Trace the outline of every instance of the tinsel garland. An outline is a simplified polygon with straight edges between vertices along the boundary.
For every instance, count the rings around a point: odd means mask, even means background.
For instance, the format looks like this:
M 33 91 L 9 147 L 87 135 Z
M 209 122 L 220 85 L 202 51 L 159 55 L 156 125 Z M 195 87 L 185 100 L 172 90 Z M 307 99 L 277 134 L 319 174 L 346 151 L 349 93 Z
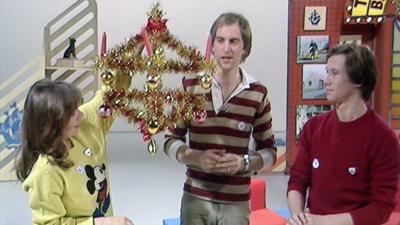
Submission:
M 144 141 L 149 141 L 148 148 L 149 153 L 153 155 L 157 152 L 157 146 L 152 136 L 174 126 L 179 123 L 184 123 L 190 120 L 194 120 L 200 123 L 206 119 L 206 114 L 204 110 L 205 99 L 204 95 L 197 95 L 178 90 L 163 90 L 161 75 L 166 74 L 177 74 L 182 73 L 188 76 L 197 76 L 202 87 L 206 89 L 210 88 L 215 65 L 207 59 L 195 48 L 187 46 L 170 34 L 166 25 L 167 20 L 162 18 L 163 12 L 157 2 L 150 11 L 147 25 L 140 34 L 128 39 L 125 43 L 110 50 L 105 54 L 95 59 L 95 67 L 99 72 L 104 85 L 104 103 L 100 108 L 101 117 L 108 117 L 115 113 L 125 117 L 130 124 L 139 124 L 139 130 L 143 135 Z M 128 82 L 137 74 L 146 74 L 146 82 L 144 90 L 132 89 L 117 89 L 116 83 L 122 80 Z M 165 53 L 165 48 L 171 49 L 182 61 L 174 59 L 168 59 Z M 148 53 L 145 57 L 142 53 L 144 45 Z

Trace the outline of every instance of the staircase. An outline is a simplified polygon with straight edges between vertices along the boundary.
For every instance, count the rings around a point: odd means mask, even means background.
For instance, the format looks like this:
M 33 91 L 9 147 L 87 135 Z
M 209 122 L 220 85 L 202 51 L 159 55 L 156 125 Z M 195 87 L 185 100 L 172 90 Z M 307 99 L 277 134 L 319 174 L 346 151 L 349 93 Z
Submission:
M 60 80 L 72 83 L 81 90 L 85 100 L 90 99 L 98 88 L 97 74 L 92 71 L 91 65 L 93 57 L 97 55 L 98 49 L 98 41 L 97 36 L 98 32 L 97 19 L 97 5 L 95 0 L 78 0 L 50 22 L 44 29 L 44 56 L 39 56 L 26 65 L 4 82 L 0 84 L 0 181 L 15 180 L 14 163 L 20 141 L 20 130 L 22 115 L 23 104 L 28 90 L 33 83 L 40 79 L 47 78 L 54 80 Z M 57 59 L 62 58 L 65 50 L 68 46 L 70 37 L 76 38 L 76 53 L 77 59 L 83 60 L 83 67 L 60 67 L 56 65 Z

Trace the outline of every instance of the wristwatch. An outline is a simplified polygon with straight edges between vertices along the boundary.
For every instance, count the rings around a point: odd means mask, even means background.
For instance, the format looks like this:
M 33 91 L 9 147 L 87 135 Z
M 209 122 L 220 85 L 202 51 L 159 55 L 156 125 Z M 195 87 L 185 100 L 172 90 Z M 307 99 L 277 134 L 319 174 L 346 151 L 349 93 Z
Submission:
M 244 165 L 244 170 L 247 171 L 249 170 L 251 160 L 249 155 L 248 154 L 244 154 L 246 155 L 243 155 Z

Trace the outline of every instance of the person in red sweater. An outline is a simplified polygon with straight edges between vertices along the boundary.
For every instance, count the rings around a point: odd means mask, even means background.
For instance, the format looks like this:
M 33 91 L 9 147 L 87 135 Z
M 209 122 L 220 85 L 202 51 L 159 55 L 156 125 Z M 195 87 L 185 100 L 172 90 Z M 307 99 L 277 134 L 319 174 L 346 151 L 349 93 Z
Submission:
M 330 50 L 328 54 L 326 83 L 327 99 L 337 104 L 335 109 L 327 113 L 312 118 L 304 125 L 298 144 L 298 154 L 294 164 L 290 171 L 290 178 L 288 184 L 288 203 L 292 216 L 288 223 L 290 225 L 378 225 L 384 223 L 389 217 L 395 205 L 395 196 L 400 169 L 400 155 L 399 142 L 393 131 L 367 104 L 376 82 L 377 76 L 377 70 L 374 53 L 366 46 L 344 44 L 336 46 Z M 308 191 L 307 205 L 305 199 Z

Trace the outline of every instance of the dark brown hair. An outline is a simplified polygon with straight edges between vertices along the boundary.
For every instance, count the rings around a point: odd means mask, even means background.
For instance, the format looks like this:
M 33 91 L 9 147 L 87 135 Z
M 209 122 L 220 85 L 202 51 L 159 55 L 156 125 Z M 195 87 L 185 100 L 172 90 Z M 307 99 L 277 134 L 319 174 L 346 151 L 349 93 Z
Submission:
M 68 156 L 68 151 L 63 138 L 63 131 L 69 122 L 70 118 L 74 115 L 76 109 L 82 102 L 82 97 L 80 91 L 71 84 L 63 82 L 44 79 L 36 82 L 30 89 L 25 100 L 22 123 L 22 142 L 19 150 L 20 154 L 16 166 L 17 178 L 22 181 L 25 180 L 30 173 L 33 166 L 40 154 L 51 156 L 54 164 L 63 168 L 68 168 L 73 165 L 72 161 L 66 160 Z
M 224 13 L 219 16 L 214 22 L 210 30 L 210 34 L 212 38 L 212 40 L 215 40 L 217 29 L 224 25 L 231 25 L 237 23 L 239 26 L 241 32 L 241 36 L 243 41 L 245 53 L 242 58 L 241 61 L 243 63 L 250 53 L 252 45 L 252 34 L 250 25 L 248 21 L 245 17 L 240 14 L 231 12 L 227 12 L 229 13 Z
M 361 84 L 362 97 L 365 101 L 369 100 L 370 96 L 374 89 L 377 79 L 378 74 L 375 57 L 374 53 L 370 49 L 370 48 L 364 45 L 350 44 L 345 44 L 341 45 L 338 45 L 329 50 L 327 58 L 337 55 L 345 55 L 345 68 L 348 75 L 351 81 L 355 84 Z

